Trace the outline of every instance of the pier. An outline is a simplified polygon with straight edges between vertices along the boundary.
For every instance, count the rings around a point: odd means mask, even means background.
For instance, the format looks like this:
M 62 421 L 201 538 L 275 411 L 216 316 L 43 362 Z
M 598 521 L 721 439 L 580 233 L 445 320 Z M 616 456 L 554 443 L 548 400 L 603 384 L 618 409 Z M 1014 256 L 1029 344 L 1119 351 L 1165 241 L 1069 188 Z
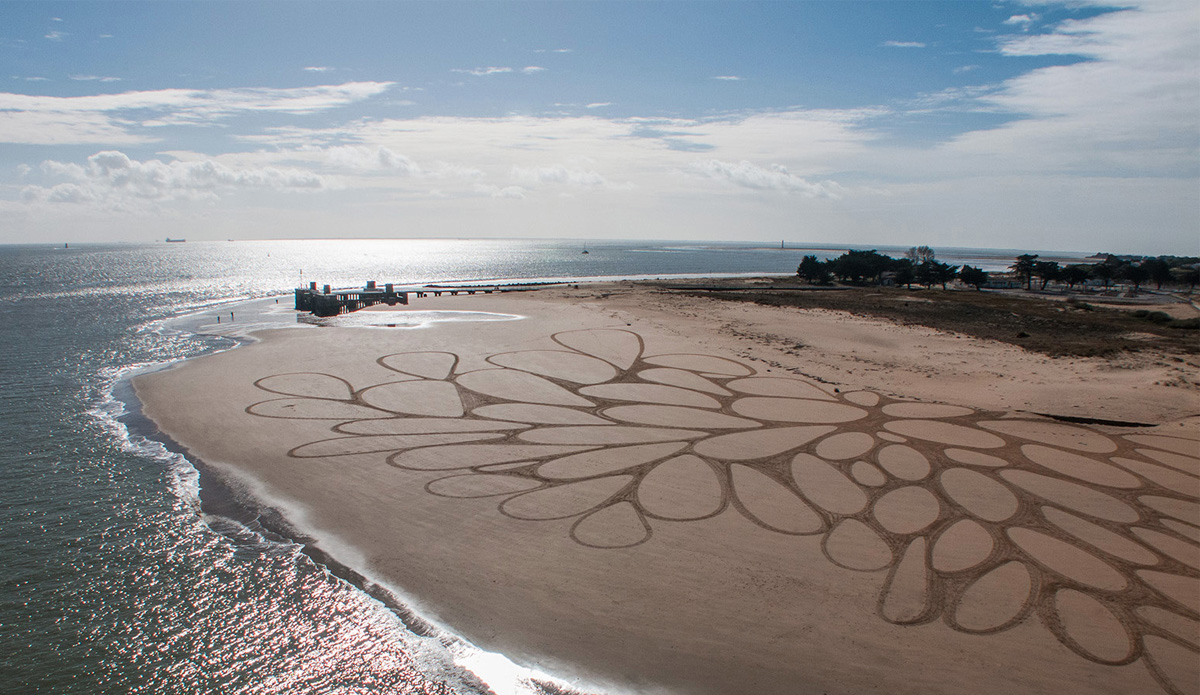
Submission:
M 295 293 L 295 309 L 299 311 L 308 311 L 318 317 L 329 317 L 352 312 L 365 307 L 383 303 L 389 305 L 408 304 L 408 292 L 395 292 L 393 284 L 389 283 L 382 289 L 377 288 L 375 281 L 369 281 L 364 289 L 332 290 L 330 285 L 324 285 L 321 291 L 318 291 L 316 282 L 311 282 L 308 288 L 296 288 Z

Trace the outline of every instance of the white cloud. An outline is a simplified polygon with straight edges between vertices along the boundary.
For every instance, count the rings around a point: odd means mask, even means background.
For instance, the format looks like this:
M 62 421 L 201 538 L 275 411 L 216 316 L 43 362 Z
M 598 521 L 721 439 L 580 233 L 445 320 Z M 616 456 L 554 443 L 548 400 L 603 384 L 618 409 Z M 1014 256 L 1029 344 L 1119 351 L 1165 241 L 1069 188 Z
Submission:
M 586 105 L 585 108 L 590 109 L 594 109 L 606 107 L 612 105 L 612 102 L 594 102 Z
M 334 68 L 326 66 L 308 66 L 303 68 L 304 71 L 312 72 L 317 73 L 323 73 L 330 72 L 334 70 Z
M 70 75 L 69 78 L 75 81 L 98 81 L 108 83 L 121 81 L 121 78 L 108 76 L 84 75 Z
M 540 66 L 528 66 L 521 69 L 522 72 L 526 74 L 533 74 L 545 71 L 548 69 Z
M 492 198 L 509 199 L 525 199 L 526 190 L 519 186 L 500 186 L 484 184 L 476 184 L 472 189 L 475 194 Z
M 564 165 L 547 166 L 530 168 L 514 167 L 510 173 L 513 180 L 528 186 L 542 184 L 559 184 L 581 188 L 607 187 L 612 188 L 624 188 L 629 186 L 616 186 L 598 172 L 594 171 L 568 167 Z
M 1003 24 L 1011 26 L 1020 26 L 1027 30 L 1040 16 L 1034 13 L 1009 16 L 1009 19 L 1004 20 Z
M 833 181 L 810 182 L 789 172 L 787 168 L 781 165 L 774 165 L 769 168 L 759 167 L 745 160 L 737 163 L 711 159 L 694 164 L 692 168 L 696 172 L 711 178 L 731 183 L 738 186 L 758 190 L 773 190 L 785 192 L 796 192 L 809 197 L 822 197 L 837 198 L 841 196 L 842 187 Z
M 731 75 L 719 75 L 712 78 L 716 80 L 729 81 L 741 81 L 745 78 L 739 76 Z
M 44 35 L 46 39 L 57 42 L 61 42 L 65 36 L 69 35 L 68 33 L 55 30 L 51 30 Z
M 926 44 L 922 42 L 912 41 L 898 41 L 890 40 L 885 42 L 881 45 L 888 47 L 905 48 L 925 48 Z
M 479 77 L 500 74 L 504 74 L 513 72 L 512 67 L 506 67 L 489 66 L 485 67 L 478 67 L 470 69 L 452 69 L 451 72 L 466 74 Z
M 980 66 L 976 64 L 970 64 L 956 67 L 952 70 L 953 74 L 962 74 L 968 72 L 973 71 L 979 68 Z

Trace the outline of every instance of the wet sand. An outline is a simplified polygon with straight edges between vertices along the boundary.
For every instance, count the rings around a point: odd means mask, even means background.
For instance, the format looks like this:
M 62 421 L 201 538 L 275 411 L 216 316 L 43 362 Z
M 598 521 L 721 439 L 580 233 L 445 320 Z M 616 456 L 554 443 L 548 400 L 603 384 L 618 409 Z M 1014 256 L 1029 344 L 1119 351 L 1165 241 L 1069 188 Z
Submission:
M 1050 360 L 1007 346 L 841 314 L 728 304 L 614 284 L 516 294 L 415 299 L 408 311 L 481 311 L 524 316 L 516 321 L 436 323 L 421 329 L 319 328 L 263 331 L 259 342 L 134 380 L 146 414 L 174 439 L 258 498 L 283 509 L 332 556 L 397 589 L 415 608 L 482 647 L 587 688 L 616 692 L 713 693 L 1008 692 L 1197 692 L 1200 684 L 1200 410 L 1195 389 L 1169 385 L 1170 363 L 1152 358 Z M 1156 424 L 1152 429 L 1067 425 L 1034 413 Z

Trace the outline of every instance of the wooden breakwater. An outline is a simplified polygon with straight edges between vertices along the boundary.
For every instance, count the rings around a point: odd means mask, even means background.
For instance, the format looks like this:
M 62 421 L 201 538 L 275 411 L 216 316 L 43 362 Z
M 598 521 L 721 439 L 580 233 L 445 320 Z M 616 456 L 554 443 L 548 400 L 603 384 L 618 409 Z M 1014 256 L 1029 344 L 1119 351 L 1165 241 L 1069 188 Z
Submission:
M 295 293 L 295 309 L 299 311 L 308 311 L 317 316 L 329 317 L 352 312 L 365 307 L 383 303 L 389 305 L 408 304 L 408 292 L 396 292 L 392 283 L 386 284 L 383 289 L 379 289 L 374 281 L 369 281 L 364 289 L 332 290 L 330 286 L 325 284 L 320 292 L 315 282 L 310 283 L 309 288 L 296 288 Z

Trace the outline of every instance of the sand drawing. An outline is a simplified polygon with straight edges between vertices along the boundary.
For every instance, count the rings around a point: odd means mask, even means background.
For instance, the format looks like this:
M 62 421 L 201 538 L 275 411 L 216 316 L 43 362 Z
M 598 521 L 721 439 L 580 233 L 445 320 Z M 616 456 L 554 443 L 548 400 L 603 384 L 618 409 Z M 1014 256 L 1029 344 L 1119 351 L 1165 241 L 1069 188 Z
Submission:
M 397 377 L 383 384 L 354 385 L 333 374 L 300 373 L 265 376 L 255 386 L 276 396 L 246 408 L 258 417 L 331 421 L 331 433 L 288 452 L 294 458 L 329 458 L 374 452 L 396 469 L 441 473 L 424 486 L 429 493 L 449 498 L 494 498 L 500 513 L 514 520 L 571 520 L 569 533 L 577 543 L 594 548 L 625 548 L 651 542 L 656 527 L 736 513 L 770 533 L 820 537 L 825 559 L 847 570 L 878 572 L 883 580 L 875 611 L 887 622 L 911 626 L 939 621 L 962 633 L 989 634 L 1005 630 L 1034 617 L 1073 653 L 1100 664 L 1121 665 L 1140 660 L 1166 692 L 1194 691 L 1200 662 L 1200 440 L 1151 434 L 1108 435 L 1090 428 L 1014 414 L 891 399 L 869 391 L 842 393 L 792 376 L 766 375 L 736 360 L 701 354 L 645 354 L 641 336 L 621 329 L 567 331 L 552 336 L 557 348 L 491 355 L 488 369 L 457 372 L 458 356 L 449 352 L 402 352 L 377 359 Z

